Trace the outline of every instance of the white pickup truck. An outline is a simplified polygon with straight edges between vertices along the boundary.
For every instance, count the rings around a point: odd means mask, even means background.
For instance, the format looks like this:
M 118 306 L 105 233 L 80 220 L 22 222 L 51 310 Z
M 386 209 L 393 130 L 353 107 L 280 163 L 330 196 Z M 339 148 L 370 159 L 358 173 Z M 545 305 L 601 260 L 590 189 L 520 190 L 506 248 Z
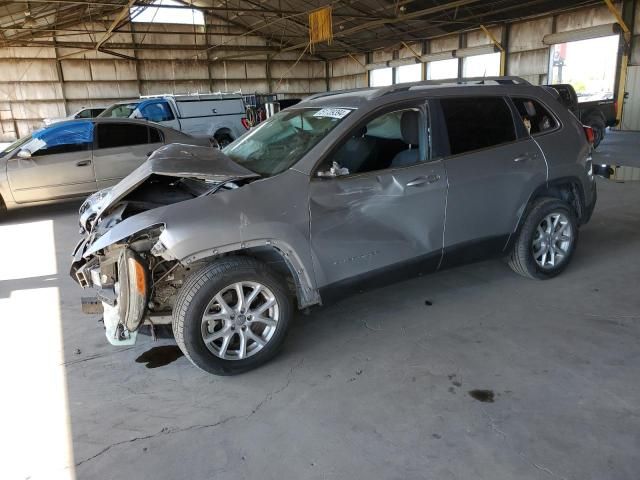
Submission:
M 167 95 L 143 97 L 135 100 L 119 102 L 108 107 L 99 117 L 112 117 L 144 119 L 165 125 L 184 132 L 195 137 L 205 137 L 216 140 L 222 148 L 243 134 L 249 127 L 246 117 L 244 101 L 241 95 L 224 93 L 213 93 L 211 94 L 176 95 Z

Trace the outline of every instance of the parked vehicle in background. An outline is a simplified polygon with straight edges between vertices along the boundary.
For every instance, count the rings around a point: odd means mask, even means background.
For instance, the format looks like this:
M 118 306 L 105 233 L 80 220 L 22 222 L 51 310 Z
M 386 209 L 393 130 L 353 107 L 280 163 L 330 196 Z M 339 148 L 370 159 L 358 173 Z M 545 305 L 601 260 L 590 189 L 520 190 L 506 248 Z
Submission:
M 572 85 L 568 84 L 554 84 L 547 86 L 554 89 L 558 94 L 558 100 L 574 114 L 583 124 L 591 127 L 594 132 L 594 147 L 597 147 L 604 137 L 606 133 L 606 128 L 617 125 L 617 102 L 614 98 L 613 91 L 609 94 L 603 94 L 598 97 L 592 95 L 581 101 Z
M 75 249 L 71 274 L 81 286 L 99 289 L 108 339 L 113 345 L 134 344 L 139 326 L 171 323 L 179 347 L 196 366 L 214 374 L 234 374 L 256 367 L 271 358 L 282 345 L 297 302 L 298 309 L 324 303 L 334 295 L 493 256 L 505 256 L 514 271 L 528 278 L 548 279 L 566 269 L 577 246 L 579 227 L 590 219 L 596 200 L 589 145 L 582 124 L 545 90 L 515 77 L 469 79 L 463 83 L 429 82 L 319 94 L 278 113 L 223 150 L 167 147 L 157 150 L 147 162 L 90 207 L 98 213 L 83 226 L 87 233 Z M 146 200 L 162 198 L 160 207 Z
M 278 99 L 278 94 L 244 94 L 243 97 L 246 108 L 246 116 L 249 127 L 254 127 L 277 112 L 297 104 L 302 100 L 300 98 Z
M 144 119 L 164 125 L 197 137 L 204 137 L 215 139 L 220 147 L 224 147 L 243 134 L 249 127 L 246 119 L 245 106 L 241 95 L 222 93 L 215 94 L 173 95 L 168 95 L 145 97 L 135 100 L 119 102 L 108 107 L 99 117 L 103 118 L 108 117 Z
M 83 107 L 83 108 L 72 114 L 66 117 L 54 118 L 45 118 L 43 121 L 43 128 L 59 122 L 76 119 L 85 119 L 94 118 L 101 114 L 105 109 L 107 107 Z
M 35 132 L 13 143 L 0 152 L 0 214 L 7 209 L 80 197 L 116 184 L 143 163 L 153 151 L 167 143 L 177 143 L 195 145 L 208 145 L 208 140 L 195 138 L 173 129 L 138 120 L 96 118 L 92 119 L 61 122 Z

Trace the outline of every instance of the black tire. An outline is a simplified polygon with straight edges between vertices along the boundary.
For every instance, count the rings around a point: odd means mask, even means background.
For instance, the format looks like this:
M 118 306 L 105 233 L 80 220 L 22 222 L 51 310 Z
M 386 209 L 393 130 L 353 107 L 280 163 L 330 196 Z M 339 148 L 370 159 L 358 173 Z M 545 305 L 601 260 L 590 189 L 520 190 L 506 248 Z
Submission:
M 274 357 L 282 347 L 293 315 L 293 305 L 284 280 L 272 271 L 264 264 L 252 258 L 251 257 L 226 257 L 213 262 L 189 277 L 178 294 L 173 313 L 172 327 L 178 345 L 188 359 L 197 367 L 206 372 L 218 375 L 234 375 L 256 368 Z M 217 293 L 236 282 L 258 282 L 267 287 L 275 296 L 279 311 L 279 319 L 272 336 L 260 351 L 244 359 L 229 360 L 218 357 L 207 348 L 201 332 L 202 318 L 209 303 Z
M 517 273 L 525 277 L 535 279 L 546 279 L 551 278 L 559 274 L 567 267 L 570 262 L 578 242 L 578 223 L 576 214 L 572 206 L 561 200 L 550 197 L 542 197 L 534 201 L 529 210 L 508 259 L 509 266 Z M 564 258 L 557 266 L 544 268 L 537 263 L 533 252 L 533 243 L 537 228 L 546 217 L 554 213 L 562 213 L 567 218 L 571 228 L 573 239 Z
M 215 139 L 218 143 L 220 149 L 221 149 L 233 142 L 233 138 L 228 134 L 224 133 L 225 134 L 218 134 L 214 136 Z
M 7 211 L 6 206 L 3 199 L 1 195 L 0 196 L 0 220 L 2 220 L 6 215 Z
M 605 122 L 602 118 L 598 117 L 591 117 L 587 120 L 586 124 L 592 128 L 594 133 L 594 148 L 598 147 L 598 146 L 604 138 L 606 131 L 606 126 Z

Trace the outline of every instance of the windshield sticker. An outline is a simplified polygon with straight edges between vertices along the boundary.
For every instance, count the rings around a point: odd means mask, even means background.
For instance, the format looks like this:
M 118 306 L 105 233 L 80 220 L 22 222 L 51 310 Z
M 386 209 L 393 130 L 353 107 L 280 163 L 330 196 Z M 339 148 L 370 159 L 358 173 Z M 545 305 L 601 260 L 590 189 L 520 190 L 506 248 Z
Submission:
M 352 111 L 348 109 L 336 108 L 323 108 L 317 112 L 312 116 L 317 117 L 326 117 L 339 119 L 343 118 Z

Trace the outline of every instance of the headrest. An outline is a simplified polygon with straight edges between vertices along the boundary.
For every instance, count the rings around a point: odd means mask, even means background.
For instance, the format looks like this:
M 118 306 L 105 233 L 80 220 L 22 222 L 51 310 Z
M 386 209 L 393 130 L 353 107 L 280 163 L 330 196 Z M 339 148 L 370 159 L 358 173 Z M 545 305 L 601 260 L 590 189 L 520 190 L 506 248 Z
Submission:
M 402 113 L 401 120 L 401 132 L 404 142 L 413 145 L 419 145 L 419 111 L 407 111 Z
M 536 110 L 534 105 L 532 101 L 523 101 L 523 103 L 526 112 L 528 116 L 533 117 L 536 115 Z

